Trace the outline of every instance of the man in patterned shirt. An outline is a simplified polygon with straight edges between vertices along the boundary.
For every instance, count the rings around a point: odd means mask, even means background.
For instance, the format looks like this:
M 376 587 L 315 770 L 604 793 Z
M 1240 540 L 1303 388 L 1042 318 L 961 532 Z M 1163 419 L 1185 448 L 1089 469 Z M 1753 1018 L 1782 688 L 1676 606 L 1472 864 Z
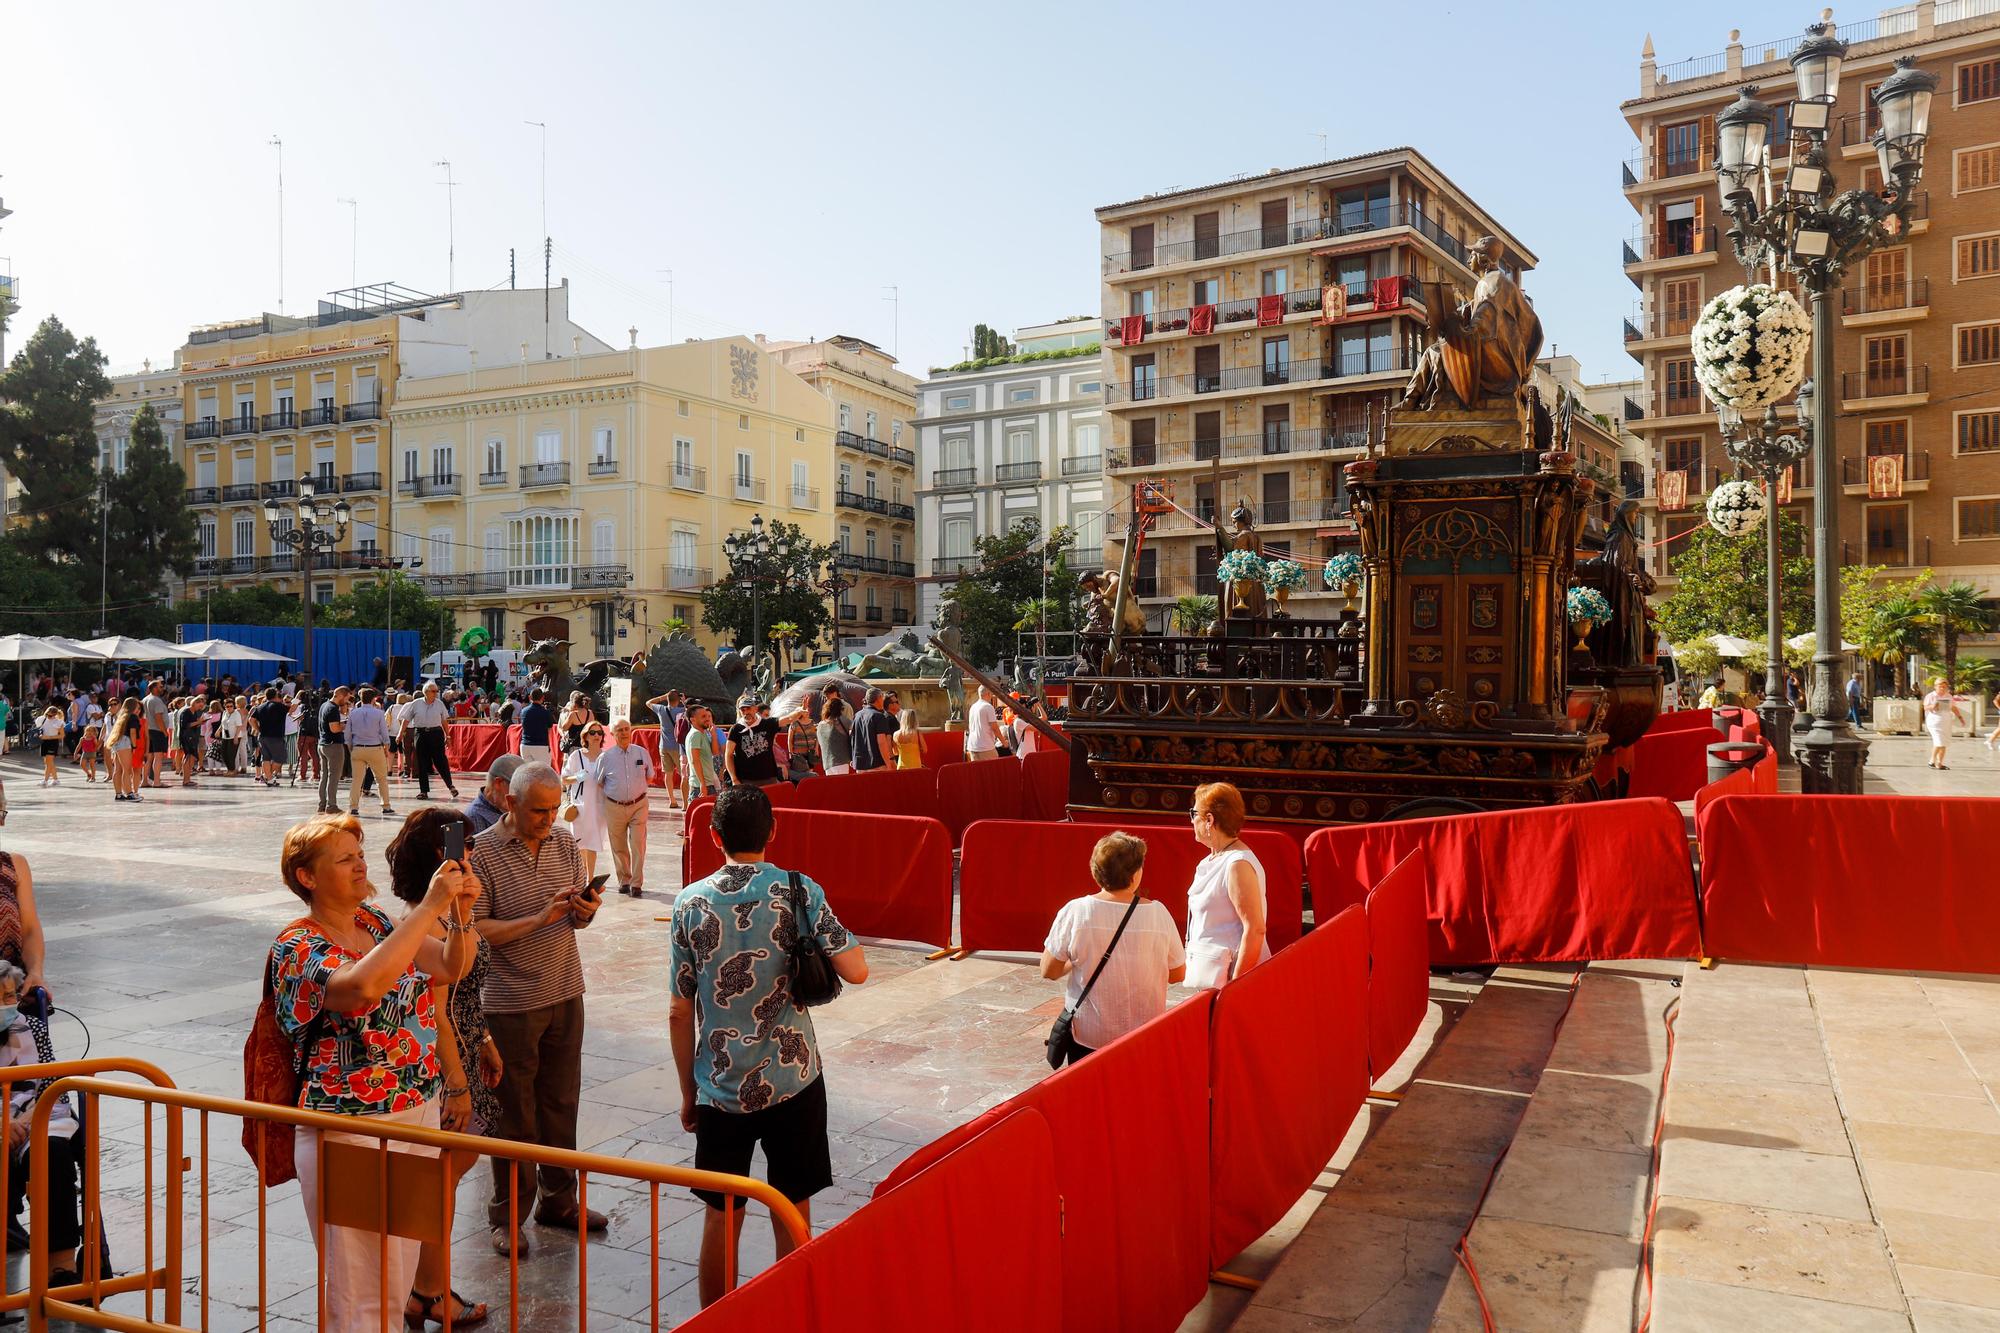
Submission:
M 682 1092 L 681 1124 L 696 1136 L 696 1168 L 745 1176 L 757 1145 L 763 1146 L 770 1184 L 797 1204 L 810 1223 L 809 1198 L 832 1182 L 826 1095 L 811 1015 L 791 1002 L 789 949 L 797 938 L 790 873 L 764 861 L 773 825 L 772 807 L 761 788 L 744 786 L 721 793 L 710 812 L 711 835 L 726 858 L 720 870 L 679 892 L 672 914 L 670 1036 Z M 862 984 L 869 972 L 863 950 L 834 916 L 819 885 L 800 875 L 797 889 L 812 936 L 830 957 L 835 972 L 848 984 Z M 700 1256 L 699 1290 L 703 1307 L 722 1296 L 724 1243 L 722 1195 L 694 1191 L 707 1205 Z M 777 1257 L 794 1248 L 774 1217 Z M 744 1215 L 740 1208 L 733 1218 L 739 1237 Z

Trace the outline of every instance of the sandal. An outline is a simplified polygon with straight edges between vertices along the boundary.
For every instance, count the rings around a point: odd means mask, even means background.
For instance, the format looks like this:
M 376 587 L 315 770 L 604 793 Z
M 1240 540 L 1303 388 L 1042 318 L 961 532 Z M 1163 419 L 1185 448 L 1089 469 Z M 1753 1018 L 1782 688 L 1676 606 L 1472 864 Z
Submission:
M 458 1308 L 452 1315 L 451 1326 L 455 1328 L 478 1325 L 487 1321 L 490 1312 L 486 1304 L 469 1305 L 461 1294 L 454 1290 L 441 1295 L 427 1296 L 413 1292 L 408 1300 L 421 1308 L 414 1314 L 406 1304 L 404 1320 L 407 1329 L 422 1330 L 428 1322 L 443 1325 L 444 1321 L 437 1308 L 448 1298 L 457 1303 Z

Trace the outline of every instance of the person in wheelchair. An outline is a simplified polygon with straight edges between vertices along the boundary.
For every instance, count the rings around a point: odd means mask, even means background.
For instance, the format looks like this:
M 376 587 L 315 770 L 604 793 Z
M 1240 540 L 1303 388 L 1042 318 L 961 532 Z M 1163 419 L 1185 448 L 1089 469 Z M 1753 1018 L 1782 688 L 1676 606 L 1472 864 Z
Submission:
M 77 1283 L 82 1267 L 81 1185 L 83 1138 L 74 1104 L 66 1095 L 53 1109 L 48 1121 L 49 1218 L 31 1218 L 34 1225 L 48 1227 L 52 1287 Z M 20 1012 L 28 978 L 20 968 L 0 960 L 0 1066 L 13 1067 L 45 1062 L 28 1021 Z M 8 1125 L 8 1218 L 18 1215 L 29 1188 L 31 1116 L 42 1085 L 36 1080 L 9 1084 L 10 1114 Z

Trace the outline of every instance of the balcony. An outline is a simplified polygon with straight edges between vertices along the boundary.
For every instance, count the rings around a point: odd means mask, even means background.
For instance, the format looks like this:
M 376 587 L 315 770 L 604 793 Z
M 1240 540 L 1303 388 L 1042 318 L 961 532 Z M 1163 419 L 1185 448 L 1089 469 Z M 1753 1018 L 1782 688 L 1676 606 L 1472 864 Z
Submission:
M 296 553 L 288 550 L 267 558 L 264 568 L 267 573 L 275 573 L 288 574 L 297 572 L 298 562 Z
M 857 605 L 852 603 L 840 603 L 838 607 L 838 618 L 842 621 L 856 621 L 859 617 L 859 609 Z
M 615 458 L 601 458 L 592 460 L 587 466 L 587 475 L 594 477 L 615 476 L 619 474 L 619 464 Z
M 1894 406 L 1916 405 L 1928 399 L 1928 365 L 1905 366 L 1892 371 L 1845 371 L 1841 377 L 1841 411 L 1873 410 Z
M 382 476 L 378 471 L 347 473 L 342 477 L 340 489 L 345 493 L 370 492 L 382 490 Z
M 1640 343 L 1686 341 L 1699 314 L 1699 306 L 1678 305 L 1657 311 L 1650 316 L 1637 312 L 1623 321 L 1623 339 L 1635 356 L 1641 349 L 1628 345 Z
M 1002 463 L 995 466 L 995 481 L 1001 483 L 1040 480 L 1042 472 L 1042 464 L 1038 461 Z
M 888 518 L 908 521 L 914 520 L 915 515 L 914 506 L 893 500 L 886 507 L 885 513 Z
M 574 589 L 599 589 L 628 587 L 632 581 L 630 569 L 622 563 L 572 567 L 570 587 Z
M 289 479 L 264 482 L 260 491 L 264 498 L 275 499 L 289 499 L 295 497 L 297 492 L 297 481 Z
M 221 488 L 221 501 L 226 502 L 241 502 L 259 499 L 259 486 L 253 482 L 232 484 Z
M 1196 310 L 1213 310 L 1212 324 L 1195 337 L 1226 327 L 1257 324 L 1261 300 L 1278 299 L 1278 319 L 1301 315 L 1319 316 L 1322 309 L 1322 293 L 1320 288 L 1303 288 L 1272 298 L 1248 297 L 1219 302 L 1209 306 L 1172 309 L 1128 318 L 1140 320 L 1138 343 L 1147 337 L 1188 332 Z M 1347 285 L 1348 314 L 1385 314 L 1400 310 L 1421 308 L 1421 285 L 1414 275 L 1396 275 Z M 1104 342 L 1124 346 L 1128 320 L 1115 318 L 1105 321 Z
M 525 489 L 547 486 L 568 485 L 570 480 L 570 464 L 566 461 L 524 464 L 519 468 L 520 488 Z
M 899 625 L 908 625 L 912 623 L 912 611 L 905 607 L 895 607 L 891 613 L 892 623 Z
M 883 623 L 887 617 L 883 608 L 878 605 L 871 605 L 865 608 L 865 618 L 868 623 L 875 624 Z
M 1101 548 L 1075 548 L 1064 553 L 1064 562 L 1071 571 L 1078 573 L 1104 569 L 1105 557 Z
M 184 428 L 184 438 L 189 441 L 219 438 L 221 431 L 221 423 L 213 418 L 188 423 Z
M 1214 236 L 1159 243 L 1147 249 L 1106 254 L 1103 259 L 1102 270 L 1104 277 L 1275 249 L 1405 227 L 1420 233 L 1462 265 L 1465 261 L 1464 247 L 1411 200 L 1392 205 L 1386 198 L 1359 208 L 1344 210 L 1332 216 L 1294 220 L 1284 224 L 1257 227 Z
M 885 573 L 892 577 L 908 579 L 915 577 L 915 566 L 913 562 L 893 558 L 886 562 Z
M 185 493 L 185 504 L 190 506 L 212 504 L 219 503 L 220 491 L 216 486 L 188 488 Z
M 1718 253 L 1719 234 L 1715 223 L 1702 226 L 1648 230 L 1622 243 L 1621 261 L 1628 268 L 1639 264 L 1702 256 L 1710 256 Z
M 238 436 L 256 433 L 258 428 L 257 418 L 253 415 L 241 415 L 225 419 L 221 423 L 221 434 L 226 437 Z
M 932 572 L 933 577 L 958 577 L 975 571 L 978 566 L 978 557 L 971 555 L 933 557 Z
M 835 568 L 851 569 L 866 573 L 883 574 L 888 573 L 888 563 L 884 558 L 847 551 L 843 551 L 836 554 L 832 562 Z
M 1900 323 L 1927 316 L 1929 312 L 1928 277 L 1917 277 L 1907 282 L 1888 285 L 1866 284 L 1859 288 L 1844 289 L 1842 293 L 1842 316 L 1848 326 L 1884 323 Z
M 330 427 L 338 424 L 339 418 L 338 409 L 330 404 L 305 409 L 299 413 L 298 424 L 301 428 Z
M 1259 365 L 1228 367 L 1212 371 L 1106 385 L 1106 402 L 1137 401 L 1231 392 L 1240 392 L 1312 382 L 1337 377 L 1330 363 L 1317 360 L 1296 360 Z M 1383 370 L 1396 368 L 1385 363 L 1394 357 L 1381 357 Z
M 259 570 L 259 560 L 253 555 L 238 555 L 216 560 L 216 572 L 226 576 L 236 576 L 254 574 Z
M 1113 472 L 1212 461 L 1312 453 L 1327 449 L 1362 449 L 1368 444 L 1366 433 L 1360 430 L 1327 432 L 1318 428 L 1273 429 L 1269 432 L 1156 443 L 1111 450 L 1105 463 Z
M 915 456 L 911 450 L 897 446 L 848 430 L 836 431 L 836 443 L 838 447 L 852 449 L 893 462 L 914 466 Z
M 503 571 L 464 573 L 420 573 L 410 576 L 420 590 L 432 595 L 457 596 L 498 595 L 508 591 L 508 575 Z
M 960 490 L 974 488 L 978 483 L 978 472 L 977 467 L 935 470 L 932 479 L 933 488 L 937 490 Z
M 698 492 L 706 492 L 706 468 L 676 464 L 671 473 L 671 486 L 676 489 Z
M 733 473 L 730 479 L 730 494 L 735 500 L 752 503 L 763 503 L 766 495 L 766 484 L 764 479 Z
M 820 492 L 818 488 L 802 486 L 793 486 L 788 490 L 790 508 L 801 510 L 816 511 L 820 508 Z
M 1323 378 L 1349 378 L 1395 372 L 1407 373 L 1414 366 L 1414 355 L 1408 347 L 1393 347 L 1337 352 L 1329 358 Z
M 1928 490 L 1930 478 L 1930 454 L 1926 449 L 1904 454 L 1902 485 L 1904 492 Z M 1873 458 L 1850 458 L 1841 459 L 1842 484 L 1844 492 L 1850 495 L 1867 495 L 1870 489 L 1869 469 Z
M 381 419 L 381 404 L 379 399 L 365 402 L 351 403 L 346 406 L 343 413 L 344 420 L 350 422 Z
M 711 570 L 670 564 L 665 567 L 665 587 L 672 591 L 689 591 L 707 588 L 712 583 Z
M 461 493 L 461 478 L 455 474 L 438 475 L 402 479 L 397 485 L 397 493 L 422 498 L 456 496 Z
M 1092 476 L 1101 474 L 1103 467 L 1103 458 L 1102 453 L 1068 457 L 1061 460 L 1061 474 L 1066 477 Z
M 847 508 L 878 514 L 887 514 L 888 502 L 881 497 L 863 494 L 839 488 L 836 492 L 835 500 L 838 507 Z
M 287 431 L 295 429 L 297 425 L 297 412 L 291 409 L 285 409 L 275 412 L 263 414 L 261 427 L 263 431 Z
M 1714 166 L 1713 144 L 1702 144 L 1693 152 L 1669 152 L 1664 147 L 1654 152 L 1638 152 L 1622 160 L 1620 164 L 1620 184 L 1622 189 L 1630 190 L 1643 184 L 1682 179 L 1712 170 Z M 1772 143 L 1774 154 L 1782 156 L 1778 137 L 1774 135 Z
M 482 471 L 478 476 L 478 484 L 483 487 L 500 486 L 505 485 L 508 479 L 507 473 L 503 470 L 497 471 Z

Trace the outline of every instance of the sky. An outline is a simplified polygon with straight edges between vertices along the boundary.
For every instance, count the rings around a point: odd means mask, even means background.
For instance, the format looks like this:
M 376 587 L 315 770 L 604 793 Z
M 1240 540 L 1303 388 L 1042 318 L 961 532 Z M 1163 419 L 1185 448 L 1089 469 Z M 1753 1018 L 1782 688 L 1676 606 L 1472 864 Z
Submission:
M 1649 23 L 1662 63 L 1721 50 L 1733 25 L 1758 38 L 1804 27 L 1818 7 L 1689 0 L 1666 9 L 1542 2 L 1472 10 L 1400 4 L 793 4 L 349 2 L 335 8 L 215 0 L 199 7 L 19 0 L 8 6 L 8 74 L 0 88 L 0 266 L 21 282 L 12 346 L 49 314 L 98 341 L 115 372 L 167 364 L 190 328 L 274 309 L 303 315 L 329 290 L 386 280 L 428 292 L 506 286 L 512 246 L 523 287 L 540 281 L 545 131 L 546 209 L 555 280 L 570 279 L 573 317 L 613 345 L 760 332 L 775 339 L 854 334 L 896 351 L 912 374 L 962 358 L 977 321 L 1003 329 L 1099 310 L 1099 234 L 1092 209 L 1149 193 L 1401 145 L 1415 146 L 1540 257 L 1526 283 L 1554 349 L 1579 356 L 1590 382 L 1636 375 L 1617 332 L 1638 299 L 1617 261 L 1637 217 L 1618 189 L 1617 164 L 1637 150 L 1617 104 L 1634 93 Z M 279 153 L 283 143 L 283 282 L 280 288 Z

